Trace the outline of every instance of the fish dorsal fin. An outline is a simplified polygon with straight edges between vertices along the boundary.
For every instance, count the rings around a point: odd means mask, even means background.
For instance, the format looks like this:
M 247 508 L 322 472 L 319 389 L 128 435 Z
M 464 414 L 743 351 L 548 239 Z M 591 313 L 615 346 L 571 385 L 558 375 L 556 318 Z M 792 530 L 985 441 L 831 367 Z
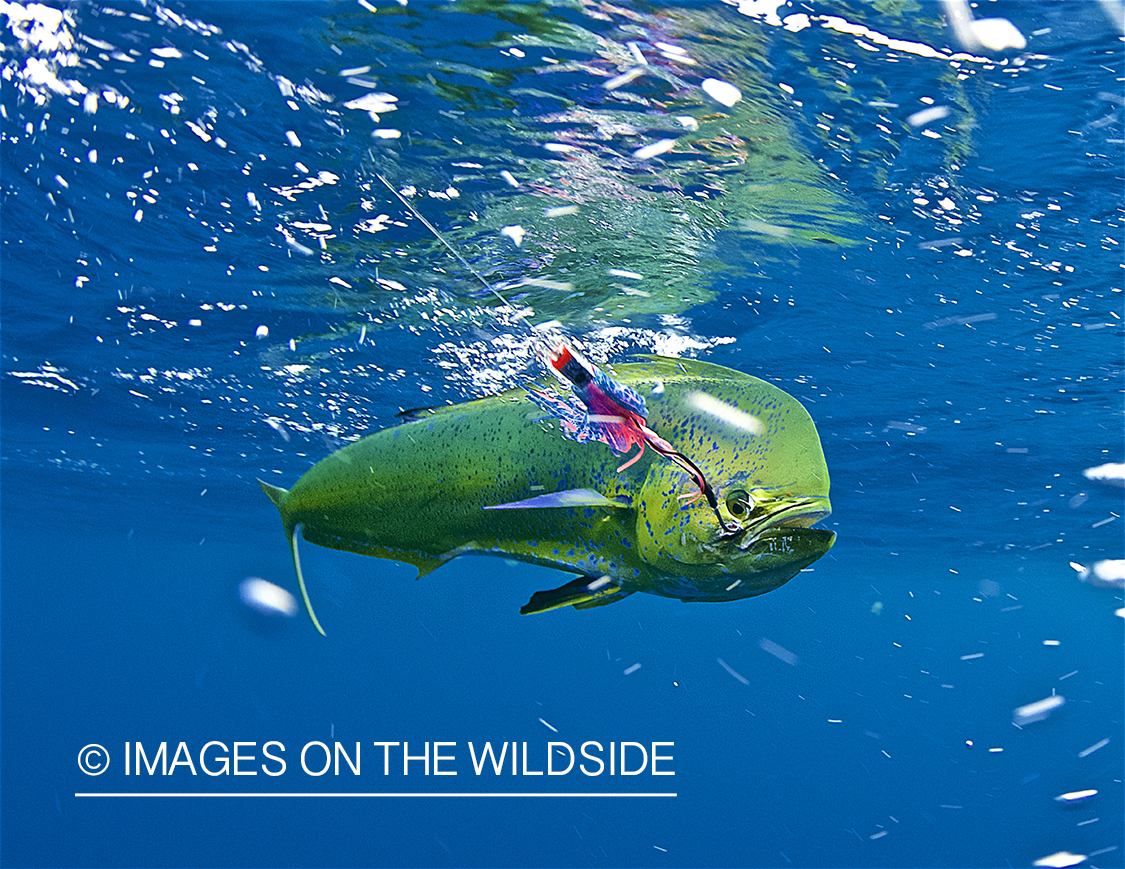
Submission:
M 451 410 L 455 409 L 456 405 L 440 405 L 436 406 L 427 406 L 405 409 L 396 414 L 396 418 L 400 423 L 404 423 L 427 419 L 446 413 Z
M 465 414 L 468 408 L 497 400 L 511 401 L 522 400 L 526 393 L 525 389 L 517 387 L 505 390 L 475 401 L 410 408 L 401 410 L 396 414 L 396 418 L 399 423 L 405 423 L 430 419 L 451 413 L 459 415 Z
M 484 510 L 517 509 L 536 509 L 566 507 L 598 507 L 614 509 L 625 509 L 630 505 L 608 498 L 595 490 L 583 488 L 566 490 L 541 495 L 518 501 L 484 506 Z
M 606 577 L 592 579 L 584 576 L 576 579 L 554 590 L 536 592 L 520 610 L 521 615 L 536 614 L 567 606 L 574 606 L 582 608 L 609 603 L 626 596 L 628 592 L 623 593 L 619 585 Z
M 698 378 L 709 379 L 727 379 L 730 375 L 730 371 L 710 363 L 688 358 L 672 358 L 651 354 L 637 354 L 635 358 L 652 367 L 651 374 L 655 379 L 667 381 Z

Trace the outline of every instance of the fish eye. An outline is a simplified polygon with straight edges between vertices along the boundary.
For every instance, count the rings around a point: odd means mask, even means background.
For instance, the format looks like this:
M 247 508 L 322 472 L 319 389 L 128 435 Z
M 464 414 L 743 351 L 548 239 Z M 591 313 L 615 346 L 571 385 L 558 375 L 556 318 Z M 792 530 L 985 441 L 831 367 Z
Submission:
M 754 506 L 754 502 L 752 498 L 745 490 L 737 489 L 733 489 L 727 493 L 725 501 L 727 508 L 731 515 L 739 518 L 745 515 L 752 510 Z

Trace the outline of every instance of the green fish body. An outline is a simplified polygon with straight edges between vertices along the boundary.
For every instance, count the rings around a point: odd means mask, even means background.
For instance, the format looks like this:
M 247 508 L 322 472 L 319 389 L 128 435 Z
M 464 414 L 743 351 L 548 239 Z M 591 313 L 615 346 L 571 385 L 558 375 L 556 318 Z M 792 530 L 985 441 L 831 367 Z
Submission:
M 638 590 L 688 601 L 729 601 L 758 595 L 777 588 L 828 551 L 836 535 L 809 526 L 830 513 L 829 478 L 817 431 L 807 411 L 790 395 L 757 378 L 710 363 L 654 357 L 609 367 L 610 375 L 647 399 L 648 425 L 698 466 L 715 491 L 726 530 L 685 470 L 650 450 L 630 467 L 604 443 L 575 443 L 519 389 L 458 405 L 417 412 L 413 420 L 362 438 L 319 461 L 289 491 L 261 483 L 281 513 L 305 603 L 319 631 L 300 571 L 295 532 L 318 545 L 412 563 L 422 575 L 464 553 L 493 554 L 562 570 L 579 577 L 556 590 L 536 593 L 520 612 L 534 613 L 569 605 L 582 608 L 614 602 Z M 539 389 L 564 388 L 539 382 Z

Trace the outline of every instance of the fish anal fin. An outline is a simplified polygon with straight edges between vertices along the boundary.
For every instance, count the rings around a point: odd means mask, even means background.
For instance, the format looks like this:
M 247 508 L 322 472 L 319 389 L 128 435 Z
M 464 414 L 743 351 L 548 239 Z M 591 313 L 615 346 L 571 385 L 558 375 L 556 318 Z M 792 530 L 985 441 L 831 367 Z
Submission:
M 415 566 L 419 570 L 416 579 L 420 579 L 460 555 L 476 551 L 478 547 L 472 543 L 468 543 L 449 550 L 439 555 L 413 552 L 407 553 L 400 552 L 391 556 L 395 559 L 405 561 Z
M 520 610 L 521 615 L 537 614 L 568 606 L 583 608 L 609 603 L 629 593 L 622 594 L 620 586 L 606 578 L 594 579 L 582 576 L 554 590 L 536 592 Z
M 476 551 L 478 547 L 472 543 L 460 546 L 439 554 L 416 550 L 382 546 L 374 543 L 351 540 L 345 541 L 332 534 L 317 533 L 316 529 L 302 527 L 302 536 L 309 542 L 321 546 L 409 564 L 418 569 L 417 580 L 427 575 L 460 554 Z
M 409 559 L 409 563 L 413 564 L 418 570 L 418 574 L 416 580 L 422 578 L 432 572 L 446 563 L 450 559 L 437 557 L 431 558 L 420 558 L 414 559 Z

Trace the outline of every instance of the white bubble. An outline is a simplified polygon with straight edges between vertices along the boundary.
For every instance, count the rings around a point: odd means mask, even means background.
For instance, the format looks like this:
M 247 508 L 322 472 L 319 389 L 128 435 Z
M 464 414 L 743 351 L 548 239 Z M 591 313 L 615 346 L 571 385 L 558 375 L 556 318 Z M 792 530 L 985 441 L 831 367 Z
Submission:
M 1053 694 L 1041 700 L 1019 707 L 1013 711 L 1013 723 L 1021 727 L 1028 724 L 1044 720 L 1065 704 L 1065 697 Z
M 803 13 L 797 13 L 786 16 L 783 20 L 785 30 L 796 33 L 813 25 L 808 15 Z
M 631 69 L 622 74 L 615 77 L 606 82 L 604 86 L 606 90 L 614 90 L 632 82 L 644 73 L 644 68 L 639 66 Z
M 1071 567 L 1076 570 L 1081 581 L 1100 587 L 1121 589 L 1125 587 L 1125 559 L 1110 559 L 1096 562 L 1088 568 L 1076 562 L 1071 562 Z
M 516 225 L 504 226 L 500 231 L 501 235 L 510 238 L 517 247 L 521 245 L 526 232 L 521 226 Z
M 1005 18 L 989 18 L 973 21 L 973 33 L 980 45 L 991 51 L 999 52 L 1011 49 L 1023 50 L 1026 46 L 1026 39 L 1015 25 Z
M 1070 792 L 1059 795 L 1054 798 L 1057 801 L 1065 803 L 1075 803 L 1080 802 L 1094 796 L 1099 792 L 1095 789 L 1086 789 L 1084 790 Z
M 1108 463 L 1096 467 L 1092 467 L 1084 470 L 1082 475 L 1087 479 L 1106 483 L 1120 487 L 1125 487 L 1125 463 Z
M 907 119 L 907 123 L 913 127 L 920 127 L 937 120 L 947 117 L 950 113 L 948 106 L 940 105 L 920 110 L 910 115 Z
M 741 100 L 742 94 L 740 90 L 732 84 L 713 78 L 706 78 L 700 85 L 706 94 L 716 101 L 726 106 L 731 107 Z
M 1087 855 L 1073 854 L 1065 851 L 1061 851 L 1034 861 L 1033 866 L 1040 867 L 1050 867 L 1050 869 L 1065 869 L 1069 867 L 1078 865 L 1087 859 Z
M 260 577 L 247 577 L 239 585 L 239 597 L 243 604 L 263 615 L 292 617 L 298 610 L 296 599 L 290 592 Z
M 344 107 L 378 114 L 396 110 L 397 97 L 388 93 L 369 93 L 344 103 Z
M 633 156 L 639 160 L 647 160 L 672 150 L 675 145 L 675 140 L 671 139 L 663 139 L 642 147 L 634 151 Z

